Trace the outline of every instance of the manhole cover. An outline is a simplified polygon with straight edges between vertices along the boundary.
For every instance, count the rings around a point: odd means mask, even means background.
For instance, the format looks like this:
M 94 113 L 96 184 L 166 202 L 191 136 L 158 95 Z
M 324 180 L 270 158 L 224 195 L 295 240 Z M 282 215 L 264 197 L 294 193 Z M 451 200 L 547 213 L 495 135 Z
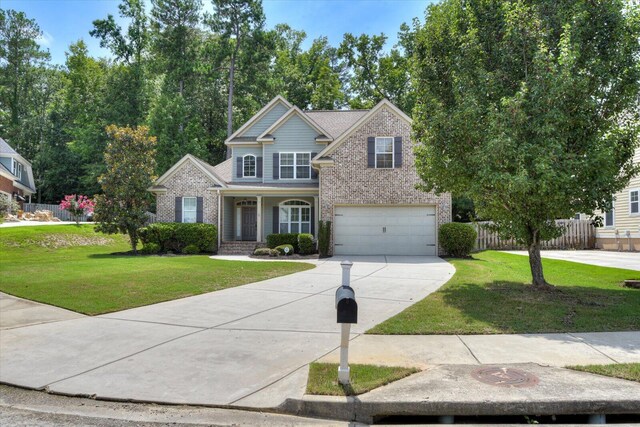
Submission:
M 533 387 L 539 383 L 539 379 L 534 375 L 525 371 L 511 368 L 495 367 L 485 367 L 472 371 L 471 376 L 477 380 L 486 384 L 505 387 Z

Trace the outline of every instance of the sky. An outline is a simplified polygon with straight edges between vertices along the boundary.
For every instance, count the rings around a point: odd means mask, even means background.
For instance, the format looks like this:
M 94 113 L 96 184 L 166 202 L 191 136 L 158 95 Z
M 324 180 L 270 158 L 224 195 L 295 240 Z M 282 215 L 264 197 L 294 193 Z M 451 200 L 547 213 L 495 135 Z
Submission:
M 320 36 L 327 36 L 331 45 L 338 46 L 345 32 L 374 34 L 385 33 L 388 37 L 387 49 L 397 41 L 396 35 L 402 22 L 410 23 L 415 16 L 424 21 L 424 13 L 427 5 L 436 0 L 262 0 L 268 28 L 272 28 L 279 23 L 287 23 L 294 29 L 306 31 L 308 38 L 307 43 Z M 50 50 L 52 62 L 56 64 L 64 64 L 68 45 L 82 38 L 87 43 L 90 53 L 97 57 L 110 57 L 109 52 L 99 47 L 99 42 L 89 35 L 93 20 L 105 18 L 109 13 L 117 17 L 119 0 L 0 0 L 0 9 L 13 9 L 25 12 L 28 18 L 35 19 L 44 35 L 38 41 L 44 49 Z M 203 0 L 206 9 L 211 10 L 211 0 Z M 146 10 L 150 10 L 150 0 L 146 0 L 149 5 Z

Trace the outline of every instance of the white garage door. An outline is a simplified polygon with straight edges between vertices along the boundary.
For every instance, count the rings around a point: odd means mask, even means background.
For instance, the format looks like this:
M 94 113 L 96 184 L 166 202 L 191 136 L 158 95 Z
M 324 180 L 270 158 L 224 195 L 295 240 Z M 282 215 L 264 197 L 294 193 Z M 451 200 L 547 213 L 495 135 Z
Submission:
M 335 243 L 334 252 L 337 255 L 436 255 L 436 227 L 435 206 L 405 206 L 391 207 L 349 206 L 349 207 L 335 207 L 334 230 L 334 239 Z

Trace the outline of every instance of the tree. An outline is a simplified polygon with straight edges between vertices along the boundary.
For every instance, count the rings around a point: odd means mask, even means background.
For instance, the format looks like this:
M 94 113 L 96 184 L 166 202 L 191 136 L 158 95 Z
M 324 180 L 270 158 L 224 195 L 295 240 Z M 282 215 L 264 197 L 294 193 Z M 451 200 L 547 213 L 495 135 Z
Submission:
M 96 196 L 95 219 L 98 223 L 95 230 L 110 234 L 121 233 L 128 234 L 133 252 L 137 255 L 138 230 L 145 225 L 147 219 L 146 214 L 150 205 L 150 196 L 147 190 L 155 180 L 155 152 L 156 138 L 148 135 L 148 127 L 140 126 L 135 128 L 110 125 L 106 129 L 109 140 L 104 156 L 107 170 L 99 179 L 102 188 L 103 194 Z
M 228 97 L 227 106 L 227 138 L 233 133 L 233 105 L 236 63 L 243 49 L 254 49 L 258 47 L 253 41 L 258 41 L 264 26 L 265 18 L 260 0 L 212 0 L 214 12 L 208 19 L 209 24 L 214 31 L 218 33 L 227 44 L 226 48 L 228 53 L 229 65 Z
M 472 197 L 478 216 L 491 218 L 502 237 L 513 238 L 528 248 L 533 287 L 547 288 L 540 257 L 540 243 L 563 232 L 554 219 L 571 217 L 577 212 L 608 211 L 611 207 L 612 194 L 622 189 L 640 168 L 632 164 L 632 155 L 638 143 L 640 110 L 637 99 L 640 88 L 640 15 L 638 7 L 625 12 L 623 0 L 600 2 L 581 0 L 559 2 L 552 0 L 447 0 L 429 8 L 425 25 L 418 31 L 415 49 L 416 66 L 414 72 L 418 103 L 414 115 L 414 136 L 420 143 L 416 150 L 416 166 L 426 189 Z
M 398 43 L 387 53 L 383 50 L 388 37 L 384 34 L 370 36 L 363 34 L 357 37 L 349 33 L 345 34 L 338 53 L 345 61 L 349 69 L 347 84 L 347 89 L 351 97 L 350 104 L 352 108 L 371 108 L 381 100 L 387 98 L 407 114 L 411 114 L 415 103 L 415 93 L 412 86 L 410 76 L 415 30 L 419 25 L 417 18 L 413 23 L 414 29 L 403 23 L 398 34 Z

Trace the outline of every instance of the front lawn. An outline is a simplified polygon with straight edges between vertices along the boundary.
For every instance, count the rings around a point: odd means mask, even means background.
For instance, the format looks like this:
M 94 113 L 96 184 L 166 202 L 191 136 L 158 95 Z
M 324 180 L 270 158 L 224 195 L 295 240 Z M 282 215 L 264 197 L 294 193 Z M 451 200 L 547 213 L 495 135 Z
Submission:
M 640 363 L 623 363 L 621 364 L 597 365 L 586 365 L 570 366 L 567 368 L 590 373 L 640 382 Z
M 543 259 L 544 271 L 547 281 L 557 286 L 555 292 L 534 291 L 529 285 L 531 278 L 527 256 L 490 251 L 474 254 L 472 259 L 450 259 L 457 271 L 452 279 L 436 292 L 367 332 L 375 334 L 480 334 L 613 331 L 640 330 L 640 290 L 621 287 L 623 280 L 638 277 L 640 272 L 620 269 L 602 267 L 557 260 Z
M 338 381 L 338 364 L 328 363 L 318 363 L 316 362 L 309 365 L 309 374 L 306 393 L 317 395 L 349 396 L 362 394 L 379 387 L 406 377 L 419 371 L 415 368 L 393 367 L 359 364 L 350 364 L 350 384 L 346 386 L 341 385 Z
M 20 297 L 53 305 L 90 315 L 96 315 L 219 290 L 289 274 L 313 268 L 311 264 L 280 262 L 247 262 L 212 260 L 207 255 L 189 256 L 144 256 L 110 255 L 115 252 L 125 252 L 130 249 L 127 238 L 121 235 L 107 235 L 95 233 L 92 225 L 56 225 L 0 228 L 0 291 Z

